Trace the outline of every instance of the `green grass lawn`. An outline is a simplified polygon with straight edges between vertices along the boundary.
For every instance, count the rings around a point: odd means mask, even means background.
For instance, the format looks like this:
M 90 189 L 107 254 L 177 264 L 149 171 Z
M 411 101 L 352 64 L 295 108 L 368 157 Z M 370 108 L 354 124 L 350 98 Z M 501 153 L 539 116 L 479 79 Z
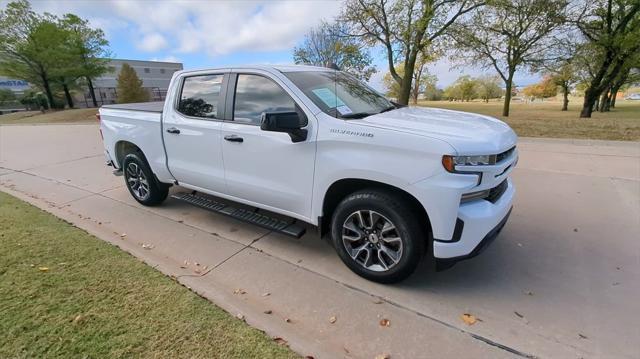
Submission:
M 35 124 L 58 123 L 96 123 L 96 119 L 95 114 L 99 111 L 95 108 L 91 108 L 87 109 L 76 109 L 47 112 L 43 114 L 39 111 L 25 111 L 2 115 L 0 115 L 0 124 Z
M 594 112 L 592 119 L 579 119 L 581 99 L 575 98 L 570 101 L 569 111 L 560 111 L 561 103 L 556 101 L 537 102 L 531 103 L 515 102 L 511 104 L 510 116 L 506 118 L 502 116 L 502 101 L 493 101 L 486 103 L 478 101 L 466 102 L 432 101 L 421 101 L 419 105 L 424 106 L 450 109 L 485 114 L 504 120 L 514 129 L 519 136 L 536 137 L 569 138 L 640 141 L 640 101 L 617 101 L 616 108 L 606 113 Z
M 289 358 L 298 356 L 286 347 L 278 345 L 263 333 L 249 326 L 155 270 L 115 247 L 41 210 L 0 191 L 0 358 L 110 358 L 114 357 L 207 358 Z

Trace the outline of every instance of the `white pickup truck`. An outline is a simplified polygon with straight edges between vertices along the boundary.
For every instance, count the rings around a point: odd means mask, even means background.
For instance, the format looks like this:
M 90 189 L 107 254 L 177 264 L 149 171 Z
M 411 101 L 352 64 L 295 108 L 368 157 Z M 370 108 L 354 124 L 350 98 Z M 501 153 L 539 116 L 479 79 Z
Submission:
M 157 205 L 165 200 L 172 184 L 188 190 L 172 192 L 174 198 L 279 232 L 299 237 L 304 234 L 305 222 L 317 227 L 321 234 L 330 234 L 331 241 L 341 259 L 351 270 L 370 280 L 387 283 L 399 281 L 410 275 L 423 257 L 433 258 L 440 269 L 478 254 L 502 229 L 511 211 L 515 190 L 509 175 L 517 163 L 516 136 L 510 127 L 497 119 L 481 115 L 440 109 L 404 107 L 393 103 L 347 73 L 325 68 L 302 66 L 247 66 L 243 67 L 175 72 L 165 102 L 102 106 L 99 113 L 107 163 L 124 176 L 126 185 L 134 198 L 143 205 Z

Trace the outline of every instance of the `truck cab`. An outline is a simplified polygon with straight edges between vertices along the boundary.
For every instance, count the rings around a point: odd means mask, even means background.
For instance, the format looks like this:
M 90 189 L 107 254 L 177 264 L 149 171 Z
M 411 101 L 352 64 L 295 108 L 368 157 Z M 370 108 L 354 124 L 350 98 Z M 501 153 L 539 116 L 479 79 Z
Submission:
M 301 66 L 245 66 L 241 67 L 178 72 L 174 74 L 165 102 L 161 104 L 132 104 L 102 106 L 100 114 L 107 163 L 124 174 L 126 184 L 134 198 L 143 205 L 158 205 L 167 198 L 169 186 L 176 185 L 191 191 L 173 196 L 224 214 L 241 213 L 215 204 L 218 197 L 284 216 L 292 221 L 272 218 L 268 215 L 238 214 L 234 216 L 293 235 L 302 234 L 295 220 L 315 225 L 322 234 L 328 234 L 339 256 L 348 267 L 363 277 L 380 282 L 397 282 L 411 274 L 425 254 L 434 258 L 440 269 L 476 255 L 502 230 L 510 212 L 515 190 L 509 175 L 517 162 L 516 135 L 505 123 L 490 117 L 456 111 L 398 106 L 347 73 L 319 67 Z

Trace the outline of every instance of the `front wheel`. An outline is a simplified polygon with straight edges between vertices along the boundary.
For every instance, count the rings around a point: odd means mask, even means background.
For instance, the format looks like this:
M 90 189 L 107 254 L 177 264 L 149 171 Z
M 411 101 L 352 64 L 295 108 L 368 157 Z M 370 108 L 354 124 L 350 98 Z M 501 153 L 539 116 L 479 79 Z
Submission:
M 391 283 L 401 281 L 414 272 L 424 252 L 425 244 L 425 237 L 417 219 L 400 197 L 388 192 L 376 190 L 363 190 L 347 196 L 337 207 L 332 218 L 331 230 L 333 244 L 342 261 L 353 271 L 359 275 L 370 280 L 383 283 Z
M 169 186 L 158 181 L 146 161 L 144 157 L 137 153 L 131 153 L 126 155 L 123 161 L 123 172 L 127 188 L 136 201 L 144 205 L 149 206 L 157 205 L 161 203 L 167 198 Z

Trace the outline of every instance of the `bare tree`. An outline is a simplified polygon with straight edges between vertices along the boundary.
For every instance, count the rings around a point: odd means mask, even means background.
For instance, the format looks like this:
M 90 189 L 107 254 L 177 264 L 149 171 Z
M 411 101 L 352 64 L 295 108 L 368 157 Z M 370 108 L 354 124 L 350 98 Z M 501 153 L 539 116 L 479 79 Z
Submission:
M 564 24 L 568 2 L 564 0 L 498 0 L 485 7 L 483 12 L 467 17 L 465 21 L 456 26 L 451 37 L 456 44 L 457 49 L 455 56 L 467 64 L 480 65 L 486 68 L 494 68 L 505 84 L 505 96 L 503 108 L 503 116 L 509 116 L 510 104 L 512 93 L 514 75 L 519 68 L 527 66 L 533 66 L 545 60 L 548 52 L 554 42 L 550 35 Z
M 361 79 L 367 81 L 376 70 L 372 65 L 373 59 L 364 47 L 365 45 L 357 39 L 345 35 L 345 24 L 339 23 L 326 23 L 326 22 L 312 29 L 305 35 L 305 39 L 301 45 L 294 48 L 294 62 L 297 64 L 304 64 L 327 67 L 333 64 Z
M 340 20 L 346 22 L 351 28 L 349 34 L 362 39 L 372 46 L 380 45 L 385 49 L 390 75 L 400 88 L 398 102 L 402 104 L 408 104 L 412 88 L 412 82 L 419 54 L 428 46 L 443 35 L 460 17 L 484 5 L 485 0 L 347 0 L 343 9 Z M 395 66 L 399 63 L 403 73 L 398 72 Z

